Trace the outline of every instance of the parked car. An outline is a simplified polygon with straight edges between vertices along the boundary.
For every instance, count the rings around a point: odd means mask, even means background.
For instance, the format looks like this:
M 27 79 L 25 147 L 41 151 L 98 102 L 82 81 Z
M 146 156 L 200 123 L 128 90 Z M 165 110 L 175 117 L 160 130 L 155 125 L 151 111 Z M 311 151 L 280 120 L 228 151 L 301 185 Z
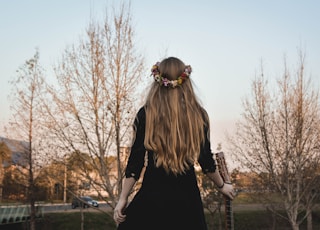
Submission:
M 79 207 L 87 208 L 91 206 L 95 207 L 99 207 L 99 203 L 95 200 L 88 196 L 83 196 L 79 197 L 74 197 L 72 201 L 72 209 L 76 209 L 74 208 Z

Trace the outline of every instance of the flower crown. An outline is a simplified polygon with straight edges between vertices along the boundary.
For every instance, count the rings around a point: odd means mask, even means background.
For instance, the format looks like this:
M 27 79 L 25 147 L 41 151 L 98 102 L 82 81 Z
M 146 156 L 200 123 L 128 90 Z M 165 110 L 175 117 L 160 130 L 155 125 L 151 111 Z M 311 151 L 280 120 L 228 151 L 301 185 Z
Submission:
M 175 80 L 169 80 L 166 78 L 162 77 L 159 68 L 160 62 L 156 62 L 158 63 L 154 64 L 151 70 L 151 75 L 153 75 L 155 81 L 157 82 L 162 86 L 174 88 L 178 86 L 178 85 L 182 85 L 182 84 L 190 75 L 192 71 L 192 69 L 190 65 L 186 65 L 185 68 L 184 72 Z

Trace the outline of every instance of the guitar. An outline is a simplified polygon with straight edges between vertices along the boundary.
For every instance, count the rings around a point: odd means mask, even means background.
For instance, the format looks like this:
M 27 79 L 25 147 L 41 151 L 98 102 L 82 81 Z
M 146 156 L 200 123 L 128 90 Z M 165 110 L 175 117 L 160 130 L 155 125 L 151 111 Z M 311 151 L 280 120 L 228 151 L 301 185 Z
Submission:
M 225 196 L 224 195 L 225 211 L 225 229 L 228 230 L 234 230 L 233 212 L 232 209 L 232 201 L 229 197 Z M 225 183 L 230 183 L 231 185 L 231 181 L 226 164 L 223 151 L 218 153 L 216 153 L 216 159 L 220 175 Z

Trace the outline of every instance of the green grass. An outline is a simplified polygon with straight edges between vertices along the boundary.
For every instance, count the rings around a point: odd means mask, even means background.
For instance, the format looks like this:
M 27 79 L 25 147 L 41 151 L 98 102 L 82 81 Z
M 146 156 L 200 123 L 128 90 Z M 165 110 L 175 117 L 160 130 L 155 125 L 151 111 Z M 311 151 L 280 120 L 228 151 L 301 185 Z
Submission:
M 81 213 L 79 212 L 71 212 L 67 213 L 54 213 L 46 214 L 46 222 L 50 224 L 55 227 L 53 229 L 73 230 L 77 230 L 81 229 Z M 104 213 L 92 212 L 84 212 L 84 229 L 88 230 L 95 229 L 93 230 L 106 229 L 115 229 L 116 227 L 111 217 Z
M 46 213 L 43 218 L 37 220 L 37 225 L 36 229 L 39 230 L 81 230 L 81 214 L 78 210 L 77 212 L 68 212 Z M 84 212 L 84 230 L 115 230 L 116 226 L 111 217 L 105 213 L 97 212 Z M 0 230 L 28 230 L 25 223 L 20 224 L 9 225 L 0 225 Z
M 58 213 L 54 213 L 46 214 L 43 224 L 46 228 L 42 228 L 46 230 L 52 230 L 49 228 L 46 226 L 55 226 L 51 229 L 76 230 L 81 229 L 81 212 L 69 212 L 64 214 Z M 84 212 L 84 229 L 88 230 L 109 229 L 116 229 L 116 226 L 110 216 L 104 213 L 94 212 Z
M 234 212 L 234 226 L 236 230 L 247 230 L 251 229 L 258 230 L 268 230 L 273 229 L 274 225 L 276 230 L 288 230 L 292 229 L 289 223 L 285 219 L 275 216 L 271 213 L 267 211 L 263 210 L 258 210 L 254 211 L 240 211 Z M 213 220 L 207 213 L 206 217 L 208 225 L 208 229 L 219 229 L 219 217 L 216 213 Z M 318 210 L 313 213 L 313 229 L 320 229 L 320 210 Z M 300 226 L 300 230 L 307 230 L 307 221 L 305 220 Z M 224 226 L 224 223 L 221 224 Z
M 268 211 L 238 211 L 234 213 L 234 225 L 236 230 L 246 230 L 250 229 L 259 230 L 270 230 L 274 224 L 276 230 L 287 230 L 291 229 L 290 225 L 285 220 L 278 217 L 273 217 Z M 62 212 L 60 213 L 47 213 L 42 219 L 37 221 L 37 230 L 77 230 L 81 229 L 80 225 L 81 219 L 81 212 Z M 110 215 L 99 212 L 84 212 L 84 230 L 116 230 L 116 227 Z M 219 229 L 219 218 L 217 213 L 213 218 L 207 214 L 206 216 L 208 225 L 208 229 Z M 0 230 L 27 230 L 27 228 L 22 224 L 18 225 L 8 225 L 0 226 Z M 319 210 L 313 213 L 313 229 L 320 229 L 320 212 Z M 306 230 L 306 221 L 300 226 L 300 230 Z
M 239 193 L 236 197 L 236 199 L 234 199 L 233 204 L 252 204 L 261 203 L 261 194 L 247 193 Z M 280 199 L 282 199 L 279 195 L 274 193 L 269 193 L 271 194 L 264 194 L 264 197 L 265 199 L 267 195 L 268 197 L 269 198 L 267 199 L 272 200 L 273 203 L 277 203 L 283 201 Z

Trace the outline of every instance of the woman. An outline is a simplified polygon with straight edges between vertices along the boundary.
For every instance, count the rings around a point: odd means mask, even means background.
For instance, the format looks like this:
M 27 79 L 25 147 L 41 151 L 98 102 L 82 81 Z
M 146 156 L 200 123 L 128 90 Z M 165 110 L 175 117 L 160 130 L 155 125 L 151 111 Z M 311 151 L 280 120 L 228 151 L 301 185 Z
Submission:
M 127 229 L 136 230 L 174 230 L 180 229 L 187 230 L 200 230 L 207 229 L 201 199 L 194 168 L 195 163 L 199 163 L 203 171 L 217 186 L 219 191 L 233 199 L 233 189 L 232 185 L 224 183 L 217 169 L 211 152 L 209 135 L 210 131 L 208 115 L 199 103 L 193 90 L 192 84 L 189 78 L 192 70 L 191 66 L 187 66 L 180 60 L 174 57 L 170 57 L 152 66 L 152 75 L 155 80 L 151 87 L 144 106 L 138 111 L 134 124 L 135 136 L 127 164 L 123 186 L 118 203 L 114 210 L 114 219 L 118 225 L 119 230 Z M 145 153 L 147 153 L 147 165 L 142 184 L 140 189 L 127 207 L 128 197 L 135 183 L 139 178 L 145 162 Z

